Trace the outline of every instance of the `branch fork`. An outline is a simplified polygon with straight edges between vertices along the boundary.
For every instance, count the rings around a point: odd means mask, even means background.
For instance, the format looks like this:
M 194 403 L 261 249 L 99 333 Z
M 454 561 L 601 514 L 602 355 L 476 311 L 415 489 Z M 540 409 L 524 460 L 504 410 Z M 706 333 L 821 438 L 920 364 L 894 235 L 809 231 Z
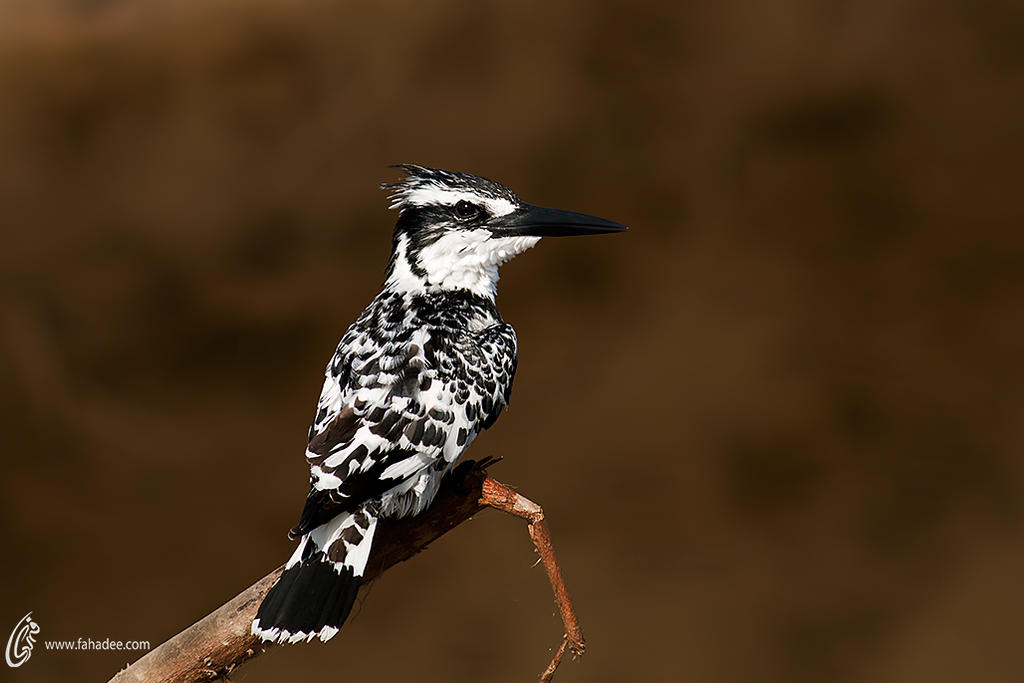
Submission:
M 541 683 L 550 682 L 567 650 L 576 658 L 585 652 L 585 642 L 569 597 L 563 574 L 558 562 L 542 508 L 504 484 L 486 476 L 486 467 L 495 462 L 488 459 L 479 462 L 467 461 L 446 477 L 434 502 L 425 512 L 415 517 L 396 520 L 383 520 L 377 530 L 372 562 L 367 567 L 366 580 L 370 581 L 390 567 L 411 557 L 448 531 L 488 506 L 526 520 L 531 538 L 545 568 L 564 627 L 563 638 L 551 661 L 540 677 Z M 244 662 L 257 656 L 271 647 L 250 633 L 250 626 L 260 604 L 283 570 L 282 565 L 212 613 L 154 649 L 114 676 L 109 683 L 181 681 L 195 683 L 225 678 Z

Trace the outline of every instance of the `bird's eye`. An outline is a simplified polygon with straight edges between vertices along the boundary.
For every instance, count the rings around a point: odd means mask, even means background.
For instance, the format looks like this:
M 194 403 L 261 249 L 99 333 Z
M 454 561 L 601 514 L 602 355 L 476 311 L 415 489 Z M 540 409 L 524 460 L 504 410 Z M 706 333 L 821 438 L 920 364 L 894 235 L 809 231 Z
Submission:
M 464 221 L 474 219 L 480 216 L 482 209 L 477 205 L 465 200 L 462 200 L 455 204 L 453 208 L 453 213 L 456 218 Z

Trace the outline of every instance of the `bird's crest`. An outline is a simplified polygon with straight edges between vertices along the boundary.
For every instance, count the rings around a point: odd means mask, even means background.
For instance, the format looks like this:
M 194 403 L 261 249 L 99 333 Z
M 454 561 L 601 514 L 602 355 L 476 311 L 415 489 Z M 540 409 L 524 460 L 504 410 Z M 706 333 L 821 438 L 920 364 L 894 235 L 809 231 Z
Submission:
M 392 209 L 402 209 L 409 206 L 421 206 L 433 204 L 450 205 L 462 200 L 474 201 L 487 205 L 494 216 L 511 212 L 520 203 L 515 194 L 505 186 L 489 179 L 467 173 L 447 171 L 413 164 L 398 164 L 391 166 L 404 172 L 406 177 L 395 183 L 383 183 L 380 188 L 388 191 Z

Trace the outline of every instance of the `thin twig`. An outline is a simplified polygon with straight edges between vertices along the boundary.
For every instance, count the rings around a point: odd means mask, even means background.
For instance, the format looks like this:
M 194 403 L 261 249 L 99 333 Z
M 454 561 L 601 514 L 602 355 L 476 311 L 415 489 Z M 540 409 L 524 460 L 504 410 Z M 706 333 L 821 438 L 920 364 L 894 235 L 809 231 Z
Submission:
M 561 661 L 569 641 L 566 635 L 562 640 L 562 641 L 552 660 L 541 675 L 539 679 L 540 683 L 550 683 Z
M 528 521 L 528 530 L 549 578 L 565 630 L 562 642 L 540 679 L 543 683 L 551 680 L 568 646 L 575 658 L 582 655 L 587 648 L 569 596 L 563 573 L 557 559 L 550 533 L 541 507 L 504 484 L 488 478 L 483 482 L 481 504 L 494 508 Z

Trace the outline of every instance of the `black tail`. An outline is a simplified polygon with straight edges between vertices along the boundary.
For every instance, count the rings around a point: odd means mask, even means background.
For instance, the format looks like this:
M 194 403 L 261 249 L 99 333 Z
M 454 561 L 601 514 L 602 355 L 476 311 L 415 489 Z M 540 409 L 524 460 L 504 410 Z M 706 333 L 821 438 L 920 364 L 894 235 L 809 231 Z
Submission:
M 350 613 L 362 579 L 355 576 L 351 567 L 341 566 L 327 559 L 323 552 L 318 551 L 309 554 L 299 562 L 287 568 L 261 604 L 252 626 L 252 632 L 264 640 L 282 643 L 292 643 L 311 640 L 317 636 L 324 642 L 335 635 Z

